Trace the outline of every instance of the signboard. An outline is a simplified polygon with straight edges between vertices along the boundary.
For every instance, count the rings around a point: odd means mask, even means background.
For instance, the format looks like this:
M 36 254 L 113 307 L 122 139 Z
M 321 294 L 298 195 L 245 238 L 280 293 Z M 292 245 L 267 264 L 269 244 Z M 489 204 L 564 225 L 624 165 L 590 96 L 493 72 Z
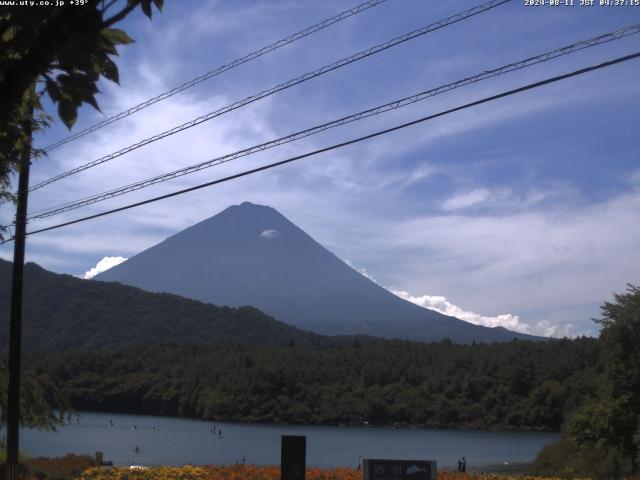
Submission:
M 436 461 L 422 460 L 399 460 L 377 459 L 363 459 L 363 466 L 364 480 L 436 480 L 437 470 Z
M 306 436 L 297 436 L 283 435 L 281 442 L 281 480 L 304 480 L 306 467 Z

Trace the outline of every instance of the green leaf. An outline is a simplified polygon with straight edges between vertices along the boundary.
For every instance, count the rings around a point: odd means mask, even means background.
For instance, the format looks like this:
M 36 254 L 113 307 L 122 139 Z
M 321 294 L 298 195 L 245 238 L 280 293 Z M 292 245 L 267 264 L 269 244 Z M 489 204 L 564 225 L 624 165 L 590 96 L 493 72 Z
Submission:
M 120 29 L 114 28 L 106 29 L 101 33 L 115 44 L 129 44 L 134 43 L 134 40 L 124 31 Z
M 69 87 L 68 86 L 72 83 L 72 79 L 70 75 L 66 73 L 61 73 L 63 74 L 59 74 L 56 78 L 56 82 L 60 89 L 60 92 L 61 96 L 64 96 L 66 91 Z
M 91 106 L 97 110 L 97 111 L 102 112 L 94 96 L 92 95 L 86 99 L 86 102 L 90 104 Z
M 61 65 L 65 67 L 86 71 L 90 69 L 92 62 L 91 55 L 88 49 L 78 48 L 64 48 L 58 52 L 58 58 Z
M 49 96 L 53 103 L 60 101 L 61 95 L 60 89 L 57 83 L 48 77 L 46 80 L 46 89 Z
M 96 82 L 99 80 L 100 72 L 100 64 L 96 61 L 94 61 L 90 70 L 87 71 L 87 76 L 92 82 Z
M 58 113 L 60 117 L 69 130 L 70 130 L 75 123 L 77 119 L 77 107 L 71 102 L 66 99 L 61 99 L 58 108 Z
M 141 7 L 144 14 L 151 19 L 152 15 L 151 0 L 141 0 Z
M 1 38 L 3 42 L 7 43 L 11 41 L 15 36 L 15 28 L 8 28 L 3 34 Z
M 108 58 L 104 58 L 101 65 L 101 72 L 104 77 L 112 81 L 117 84 L 119 84 L 119 74 L 118 69 L 116 65 L 112 60 Z
M 82 74 L 76 74 L 71 77 L 69 82 L 65 86 L 64 92 L 76 106 L 80 106 L 83 102 L 91 105 L 99 111 L 100 111 L 99 107 L 93 95 L 98 92 L 96 84 L 89 76 Z
M 101 70 L 100 65 L 102 61 L 107 55 L 102 52 L 98 53 L 100 54 L 97 54 L 93 64 L 90 72 L 88 72 L 89 75 L 97 78 L 100 74 Z
M 97 45 L 98 49 L 107 54 L 114 55 L 118 55 L 117 48 L 116 50 L 114 41 L 109 38 L 105 34 L 98 40 Z
M 153 0 L 153 2 L 159 11 L 162 11 L 163 6 L 164 2 L 164 0 Z
M 43 111 L 44 109 L 40 100 L 39 96 L 36 96 L 33 100 L 33 107 L 34 109 L 39 111 Z

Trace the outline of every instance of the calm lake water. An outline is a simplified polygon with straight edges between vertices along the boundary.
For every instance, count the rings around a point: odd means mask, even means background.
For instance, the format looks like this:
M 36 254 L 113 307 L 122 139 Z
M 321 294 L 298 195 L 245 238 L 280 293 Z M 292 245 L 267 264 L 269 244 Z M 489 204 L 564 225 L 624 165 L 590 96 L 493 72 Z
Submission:
M 83 413 L 78 421 L 58 429 L 57 433 L 28 430 L 21 431 L 20 448 L 31 455 L 59 456 L 70 452 L 92 454 L 97 451 L 103 451 L 105 460 L 111 460 L 117 465 L 136 465 L 233 464 L 245 458 L 246 463 L 259 465 L 280 464 L 280 438 L 282 434 L 307 435 L 307 465 L 312 466 L 358 466 L 359 457 L 437 460 L 439 466 L 452 467 L 459 456 L 466 456 L 470 466 L 474 466 L 531 461 L 542 447 L 558 439 L 560 434 L 549 433 L 483 432 L 479 431 L 310 426 L 290 426 L 228 423 L 161 417 L 115 414 Z M 216 434 L 211 433 L 212 425 L 216 427 Z M 217 430 L 222 430 L 222 438 L 218 436 Z

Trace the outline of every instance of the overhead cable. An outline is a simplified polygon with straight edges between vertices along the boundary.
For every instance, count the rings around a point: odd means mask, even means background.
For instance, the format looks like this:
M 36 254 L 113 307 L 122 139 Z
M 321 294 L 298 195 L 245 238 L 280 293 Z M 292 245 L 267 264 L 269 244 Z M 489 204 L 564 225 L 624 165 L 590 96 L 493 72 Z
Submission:
M 436 30 L 461 21 L 511 1 L 512 0 L 492 0 L 444 19 L 372 47 L 297 77 L 214 111 L 201 116 L 112 153 L 62 173 L 36 184 L 30 188 L 30 192 L 36 190 L 67 177 L 117 158 L 141 147 L 170 136 L 247 105 L 261 99 L 360 60 Z
M 322 21 L 241 57 L 207 72 L 193 79 L 121 112 L 75 133 L 48 146 L 44 150 L 49 152 L 60 146 L 70 142 L 102 128 L 121 119 L 129 116 L 156 103 L 166 99 L 194 86 L 243 64 L 251 61 L 326 28 L 332 25 L 383 3 L 388 0 L 370 0 Z
M 569 54 L 631 35 L 640 33 L 640 24 L 635 24 L 601 35 L 584 40 L 534 56 L 493 69 L 484 71 L 472 76 L 406 97 L 288 135 L 189 166 L 104 192 L 43 210 L 30 215 L 28 219 L 39 219 L 49 217 L 145 188 L 163 182 L 231 161 L 246 156 L 307 137 L 340 126 L 366 118 L 410 105 L 463 86 L 542 63 Z
M 229 176 L 170 193 L 120 207 L 110 210 L 28 232 L 27 236 L 53 230 L 123 211 L 152 203 L 236 179 L 309 157 L 357 143 L 402 129 L 459 111 L 506 97 L 593 71 L 601 69 L 640 57 L 640 51 L 595 65 L 526 85 L 443 111 L 366 135 L 286 159 Z M 6 243 L 14 239 L 10 238 L 0 243 Z

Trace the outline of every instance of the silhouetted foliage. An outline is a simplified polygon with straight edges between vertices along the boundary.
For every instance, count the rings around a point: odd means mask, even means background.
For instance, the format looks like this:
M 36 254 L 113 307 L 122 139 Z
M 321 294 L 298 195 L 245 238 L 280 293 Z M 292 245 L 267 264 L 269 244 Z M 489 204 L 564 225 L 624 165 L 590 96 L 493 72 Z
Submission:
M 32 370 L 28 370 L 22 374 L 20 389 L 20 423 L 21 427 L 35 428 L 43 430 L 54 430 L 68 421 L 74 412 L 73 407 L 57 385 L 51 381 L 50 377 L 37 373 Z M 8 367 L 3 357 L 0 361 L 0 430 L 6 426 L 7 420 Z
M 538 457 L 534 465 L 534 473 L 555 474 L 569 478 L 586 476 L 605 479 L 637 474 L 640 446 L 640 289 L 630 284 L 626 293 L 616 295 L 613 303 L 607 302 L 602 306 L 603 318 L 595 321 L 602 326 L 599 338 L 602 368 L 594 382 L 596 388 L 590 397 L 585 399 L 565 423 L 562 441 L 545 449 Z
M 113 27 L 139 6 L 144 14 L 152 18 L 152 0 L 133 0 L 102 2 L 90 0 L 79 8 L 39 6 L 28 8 L 19 5 L 1 7 L 0 12 L 0 90 L 2 97 L 0 104 L 0 198 L 13 198 L 12 194 L 7 190 L 12 172 L 18 169 L 24 152 L 30 150 L 31 140 L 30 132 L 47 127 L 51 119 L 39 100 L 46 95 L 53 104 L 57 104 L 58 115 L 69 129 L 76 121 L 78 109 L 84 102 L 99 110 L 95 95 L 98 91 L 97 82 L 101 76 L 117 83 L 119 79 L 118 69 L 112 57 L 118 55 L 117 46 L 134 42 L 124 31 Z M 158 11 L 162 8 L 163 0 L 153 0 Z

